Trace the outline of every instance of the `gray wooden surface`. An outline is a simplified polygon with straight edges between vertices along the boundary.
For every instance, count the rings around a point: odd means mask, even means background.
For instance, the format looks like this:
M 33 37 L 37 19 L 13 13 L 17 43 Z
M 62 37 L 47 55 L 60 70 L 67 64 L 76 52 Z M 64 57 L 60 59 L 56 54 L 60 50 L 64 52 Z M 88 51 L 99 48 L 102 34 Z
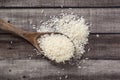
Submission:
M 85 17 L 87 22 L 93 25 L 90 28 L 91 33 L 120 33 L 120 15 L 119 17 L 120 13 L 120 9 L 118 8 L 113 9 L 109 8 L 103 9 L 99 8 L 101 9 L 96 8 L 98 9 L 90 8 L 85 9 L 81 8 L 83 9 L 75 8 L 77 9 L 1 9 L 0 12 L 0 18 L 5 19 L 3 20 L 9 21 L 13 24 L 18 27 L 20 27 L 25 30 L 32 31 L 36 31 L 32 29 L 34 24 L 36 28 L 37 27 L 40 27 L 38 26 L 42 23 L 40 23 L 41 20 L 45 21 L 49 19 L 50 19 L 50 15 L 52 18 L 52 16 L 56 16 L 60 15 L 61 12 L 69 13 L 73 12 L 73 13 L 78 15 L 79 16 L 83 16 Z
M 52 16 L 58 16 L 61 12 L 70 13 L 72 12 L 80 16 L 84 16 L 89 24 L 93 24 L 90 28 L 91 33 L 89 39 L 89 43 L 86 47 L 86 52 L 83 56 L 81 62 L 80 60 L 74 61 L 70 64 L 69 63 L 65 64 L 57 64 L 47 59 L 43 56 L 42 55 L 38 55 L 36 51 L 33 46 L 32 46 L 26 41 L 16 36 L 0 30 L 0 80 L 119 80 L 120 78 L 120 41 L 120 0 L 0 0 L 0 18 L 1 18 L 13 24 L 17 27 L 24 29 L 22 30 L 32 31 L 36 31 L 31 27 L 36 26 L 34 27 L 39 27 L 40 23 L 40 19 L 45 21 L 51 18 L 49 17 Z M 78 63 L 80 63 L 79 66 L 81 67 L 77 67 Z M 74 7 L 74 9 L 68 9 L 72 7 Z M 85 59 L 90 59 L 88 60 L 83 60 Z M 99 35 L 99 37 L 96 36 Z
M 0 74 L 1 80 L 11 80 L 12 77 L 12 80 L 77 80 L 97 80 L 119 80 L 120 76 L 120 69 L 119 71 L 120 65 L 120 61 L 118 60 L 112 61 L 114 60 L 94 60 L 80 61 L 82 62 L 78 65 L 81 65 L 81 68 L 76 67 L 76 65 L 71 66 L 71 65 L 68 64 L 64 65 L 56 64 L 51 64 L 51 62 L 44 59 L 39 60 L 8 60 L 1 60 L 0 63 L 0 69 L 1 73 Z
M 120 6 L 120 0 L 51 0 L 53 1 L 49 0 L 0 0 L 0 7 L 116 7 Z

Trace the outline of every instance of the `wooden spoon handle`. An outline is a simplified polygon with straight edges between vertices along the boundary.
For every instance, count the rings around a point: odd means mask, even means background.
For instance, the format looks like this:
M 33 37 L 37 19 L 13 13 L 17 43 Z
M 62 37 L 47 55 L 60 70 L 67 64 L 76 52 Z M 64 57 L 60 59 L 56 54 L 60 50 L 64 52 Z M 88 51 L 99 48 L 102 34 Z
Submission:
M 25 33 L 27 32 L 21 29 L 17 28 L 11 24 L 4 21 L 5 20 L 0 19 L 0 29 L 3 30 L 7 31 L 11 33 L 13 33 L 22 37 L 24 37 L 24 33 Z

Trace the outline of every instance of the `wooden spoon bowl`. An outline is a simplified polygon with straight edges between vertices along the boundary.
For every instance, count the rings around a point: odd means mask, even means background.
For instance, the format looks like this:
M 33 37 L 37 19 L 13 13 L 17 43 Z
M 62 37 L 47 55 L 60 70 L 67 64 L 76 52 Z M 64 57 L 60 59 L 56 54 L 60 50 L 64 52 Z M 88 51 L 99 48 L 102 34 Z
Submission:
M 41 37 L 42 35 L 49 34 L 49 35 L 53 33 L 55 34 L 59 34 L 61 33 L 47 32 L 41 32 L 43 33 L 35 32 L 31 32 L 25 31 L 16 27 L 11 24 L 4 21 L 5 20 L 0 19 L 0 29 L 3 30 L 4 30 L 17 35 L 28 41 L 30 43 L 39 51 L 41 51 L 43 50 L 39 47 L 37 39 Z

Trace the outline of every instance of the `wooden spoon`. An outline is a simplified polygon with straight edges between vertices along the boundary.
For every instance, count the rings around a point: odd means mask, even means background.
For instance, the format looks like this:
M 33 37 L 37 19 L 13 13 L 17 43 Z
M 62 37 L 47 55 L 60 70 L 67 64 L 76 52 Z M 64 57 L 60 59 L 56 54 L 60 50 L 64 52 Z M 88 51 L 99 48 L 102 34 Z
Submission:
M 39 47 L 37 40 L 37 39 L 43 35 L 47 34 L 51 34 L 54 32 L 46 32 L 42 33 L 36 32 L 31 32 L 25 31 L 16 27 L 11 24 L 4 21 L 5 20 L 0 19 L 0 29 L 3 30 L 4 30 L 17 35 L 23 38 L 29 42 L 39 51 L 43 50 Z M 58 33 L 53 33 L 56 34 L 60 34 Z

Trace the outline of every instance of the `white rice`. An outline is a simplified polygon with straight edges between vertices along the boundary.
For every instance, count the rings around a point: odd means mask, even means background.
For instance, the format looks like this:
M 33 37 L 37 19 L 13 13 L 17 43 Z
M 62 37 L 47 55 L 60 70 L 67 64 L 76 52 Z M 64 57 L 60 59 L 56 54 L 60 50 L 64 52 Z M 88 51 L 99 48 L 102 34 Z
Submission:
M 68 14 L 63 14 L 58 17 L 54 17 L 47 21 L 42 23 L 42 24 L 37 31 L 40 32 L 59 32 L 69 37 L 69 39 L 73 42 L 76 49 L 75 58 L 81 58 L 82 54 L 85 52 L 84 47 L 88 42 L 89 28 L 89 27 L 86 23 L 84 18 L 82 17 L 76 16 L 78 15 Z M 53 48 L 55 51 L 59 51 L 54 47 L 52 47 L 56 44 L 54 44 L 49 47 Z M 69 59 L 71 55 L 68 54 L 65 54 L 69 56 Z M 47 44 L 51 44 L 51 42 L 48 43 L 47 41 Z M 64 45 L 67 45 L 65 42 Z M 69 53 L 71 54 L 73 52 Z
M 57 63 L 67 61 L 65 60 L 70 60 L 70 57 L 71 59 L 74 55 L 74 53 L 75 49 L 73 44 L 70 39 L 69 40 L 66 36 L 58 34 L 52 34 L 50 35 L 43 35 L 40 39 L 39 37 L 38 42 L 41 49 L 42 47 L 43 53 L 44 55 L 50 59 L 56 61 Z

